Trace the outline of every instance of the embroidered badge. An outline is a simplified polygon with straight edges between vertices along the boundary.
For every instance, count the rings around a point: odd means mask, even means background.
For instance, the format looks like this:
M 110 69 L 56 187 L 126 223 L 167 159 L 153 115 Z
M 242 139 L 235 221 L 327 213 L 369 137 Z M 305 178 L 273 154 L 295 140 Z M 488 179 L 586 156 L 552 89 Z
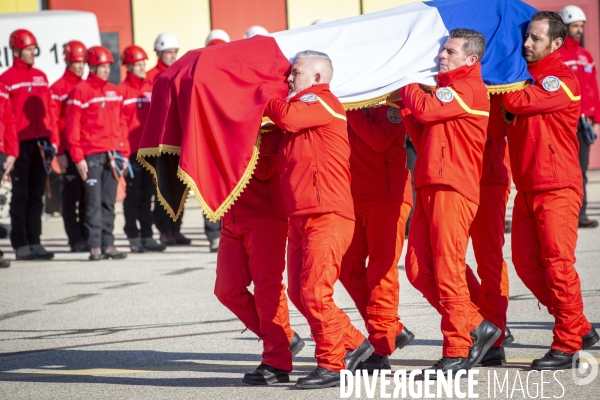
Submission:
M 387 112 L 387 117 L 389 121 L 395 124 L 398 124 L 402 122 L 402 118 L 397 108 L 389 108 Z
M 452 101 L 454 97 L 452 91 L 448 88 L 439 88 L 436 92 L 436 97 L 442 102 L 448 103 Z
M 552 76 L 548 76 L 543 80 L 542 85 L 545 90 L 551 92 L 557 91 L 560 87 L 560 80 L 556 77 Z
M 593 65 L 589 64 L 588 63 L 585 67 L 584 65 L 584 72 L 588 73 L 592 73 L 593 69 Z
M 312 102 L 317 101 L 318 97 L 314 94 L 304 94 L 300 99 L 300 101 L 305 102 Z

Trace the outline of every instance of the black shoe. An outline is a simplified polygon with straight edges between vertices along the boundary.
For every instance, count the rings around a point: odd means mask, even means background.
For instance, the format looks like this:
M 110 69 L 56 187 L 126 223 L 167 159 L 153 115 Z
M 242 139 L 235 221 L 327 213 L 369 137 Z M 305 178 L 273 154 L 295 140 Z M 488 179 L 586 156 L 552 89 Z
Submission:
M 359 363 L 357 370 L 367 370 L 370 375 L 376 370 L 392 370 L 389 362 L 389 358 L 386 356 L 381 356 L 373 352 L 365 361 Z
M 31 250 L 34 254 L 36 259 L 49 260 L 53 258 L 55 253 L 47 251 L 43 246 L 39 244 L 34 244 L 36 245 L 31 245 Z
M 90 251 L 90 247 L 89 246 L 85 241 L 81 241 L 74 244 L 70 245 L 70 251 L 76 253 L 85 253 Z
M 172 234 L 173 239 L 174 239 L 177 245 L 190 245 L 191 243 L 191 239 L 186 238 L 181 232 L 176 232 Z
M 91 253 L 89 256 L 89 260 L 92 261 L 96 261 L 108 259 L 108 256 L 105 254 L 104 253 L 96 254 Z
M 507 326 L 505 332 L 505 337 L 503 341 L 503 346 L 506 346 L 514 342 L 515 339 L 510 330 Z
M 268 385 L 278 383 L 289 383 L 289 373 L 283 370 L 278 369 L 274 367 L 262 363 L 253 371 L 245 374 L 242 380 L 243 383 L 251 385 Z
M 401 349 L 403 348 L 411 342 L 414 338 L 414 334 L 405 327 L 404 327 L 401 333 L 396 336 L 395 341 L 395 348 L 397 349 Z
M 172 246 L 177 244 L 177 243 L 175 239 L 171 234 L 172 233 L 169 232 L 165 233 L 161 233 L 160 236 L 159 241 L 164 244 L 168 246 Z
M 469 350 L 469 361 L 471 365 L 479 364 L 486 353 L 489 349 L 500 336 L 502 332 L 501 330 L 490 322 L 484 319 L 481 324 L 470 333 L 474 345 Z
M 586 334 L 582 336 L 582 350 L 584 350 L 588 349 L 597 343 L 600 339 L 600 338 L 594 327 L 591 327 L 590 331 Z
M 104 249 L 103 253 L 107 258 L 118 259 L 123 259 L 127 257 L 127 253 L 118 251 L 114 246 L 108 246 L 108 247 Z
M 291 353 L 292 353 L 292 357 L 294 357 L 304 348 L 305 344 L 304 340 L 296 333 L 294 333 L 294 335 L 291 341 L 289 348 Z
M 540 359 L 534 359 L 531 365 L 531 369 L 536 370 L 557 370 L 577 368 L 579 366 L 578 351 L 573 354 L 568 354 L 558 350 L 552 349 L 548 351 L 544 357 Z
M 481 367 L 504 366 L 506 365 L 506 359 L 505 354 L 504 347 L 498 346 L 491 346 L 485 354 L 480 363 L 473 366 Z
M 313 389 L 326 388 L 340 386 L 340 371 L 332 371 L 324 368 L 318 367 L 311 372 L 308 376 L 298 379 L 295 386 L 299 388 L 306 389 Z
M 468 358 L 459 358 L 443 357 L 438 361 L 430 368 L 423 370 L 422 375 L 423 380 L 425 375 L 429 371 L 434 371 L 429 373 L 429 380 L 437 380 L 437 371 L 442 371 L 443 375 L 447 377 L 449 373 L 453 376 L 457 372 L 460 370 L 469 370 L 471 367 Z
M 0 257 L 0 268 L 6 268 L 10 267 L 10 261 L 6 259 Z
M 578 228 L 595 228 L 599 226 L 599 224 L 597 220 L 592 220 L 588 218 L 584 220 L 579 220 Z
M 373 347 L 366 338 L 361 345 L 356 349 L 351 351 L 347 351 L 346 355 L 344 360 L 346 365 L 346 369 L 354 372 L 360 362 L 365 361 L 374 351 Z

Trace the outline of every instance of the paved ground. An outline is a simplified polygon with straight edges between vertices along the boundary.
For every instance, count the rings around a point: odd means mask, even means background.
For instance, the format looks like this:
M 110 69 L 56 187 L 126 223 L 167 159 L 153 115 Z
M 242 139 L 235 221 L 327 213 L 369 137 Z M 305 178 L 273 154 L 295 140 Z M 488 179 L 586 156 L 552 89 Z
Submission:
M 44 245 L 58 254 L 52 262 L 14 262 L 11 268 L 0 272 L 0 399 L 64 399 L 137 398 L 150 399 L 223 398 L 236 399 L 339 398 L 339 389 L 312 391 L 295 390 L 293 383 L 261 388 L 244 386 L 240 381 L 242 374 L 258 364 L 261 345 L 250 332 L 240 333 L 244 328 L 229 311 L 220 305 L 212 293 L 217 255 L 210 254 L 202 231 L 201 214 L 195 200 L 189 199 L 182 231 L 193 239 L 192 246 L 171 248 L 162 254 L 131 255 L 124 261 L 87 262 L 86 254 L 68 254 L 61 219 L 52 217 L 44 223 Z M 541 398 L 539 373 L 527 374 L 530 360 L 545 354 L 551 340 L 552 320 L 520 282 L 510 264 L 511 294 L 508 321 L 517 341 L 506 350 L 509 366 L 496 370 L 501 382 L 508 373 L 511 398 Z M 442 354 L 438 315 L 408 283 L 401 264 L 401 318 L 417 337 L 412 345 L 392 356 L 392 368 L 411 370 L 431 365 Z M 581 277 L 586 315 L 600 330 L 600 229 L 580 231 L 577 267 Z M 598 398 L 600 376 L 587 386 L 577 386 L 568 371 L 554 377 L 546 375 L 543 396 L 571 399 Z M 310 339 L 308 325 L 292 306 L 291 324 L 307 342 L 307 347 L 297 356 L 292 382 L 314 368 L 314 344 Z M 589 215 L 600 218 L 600 175 L 600 171 L 591 174 Z M 339 286 L 335 300 L 362 329 L 360 318 L 344 290 Z M 482 399 L 488 397 L 488 372 L 493 378 L 494 370 L 481 368 L 476 391 Z M 120 212 L 117 218 L 118 246 L 126 245 L 122 230 L 123 220 Z M 590 350 L 594 357 L 600 358 L 600 346 Z M 507 235 L 506 256 L 510 263 L 510 241 Z M 507 386 L 502 393 L 496 388 L 498 398 L 507 398 Z M 8 240 L 0 240 L 0 246 L 6 251 L 9 247 Z M 475 265 L 471 251 L 467 261 Z

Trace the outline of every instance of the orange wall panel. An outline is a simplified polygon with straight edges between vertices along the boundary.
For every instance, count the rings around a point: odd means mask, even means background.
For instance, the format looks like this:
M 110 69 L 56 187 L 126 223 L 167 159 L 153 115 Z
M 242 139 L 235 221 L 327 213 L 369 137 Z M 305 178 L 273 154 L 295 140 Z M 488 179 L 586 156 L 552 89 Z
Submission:
M 245 32 L 250 26 L 259 25 L 265 28 L 270 32 L 275 32 L 287 29 L 287 23 L 286 0 L 211 0 L 210 4 L 211 10 L 212 29 L 223 29 L 229 34 L 232 40 L 242 39 Z

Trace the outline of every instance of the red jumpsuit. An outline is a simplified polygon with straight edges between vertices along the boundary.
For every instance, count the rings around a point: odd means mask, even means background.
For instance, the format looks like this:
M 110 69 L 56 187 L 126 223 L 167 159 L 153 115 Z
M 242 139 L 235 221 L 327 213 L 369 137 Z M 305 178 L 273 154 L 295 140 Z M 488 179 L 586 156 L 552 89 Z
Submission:
M 580 350 L 582 345 L 581 336 L 589 332 L 591 326 L 583 314 L 583 306 L 579 278 L 574 265 L 577 239 L 578 219 L 582 198 L 581 172 L 578 161 L 577 121 L 580 115 L 580 87 L 570 68 L 563 63 L 559 52 L 555 51 L 539 61 L 528 64 L 528 70 L 535 80 L 534 84 L 523 90 L 502 95 L 506 110 L 514 115 L 514 122 L 507 129 L 513 179 L 518 191 L 513 209 L 512 240 L 513 263 L 517 273 L 524 283 L 555 318 L 554 339 L 551 348 L 571 354 Z
M 66 141 L 65 131 L 66 125 L 66 110 L 68 94 L 74 87 L 82 81 L 81 77 L 77 76 L 74 72 L 67 68 L 63 76 L 54 83 L 50 88 L 52 99 L 54 103 L 55 119 L 56 119 L 60 137 L 60 145 L 57 154 L 63 154 L 65 149 Z
M 477 263 L 477 271 L 481 281 L 481 285 L 470 268 L 467 268 L 467 280 L 472 301 L 477 305 L 482 316 L 502 330 L 502 334 L 493 346 L 502 346 L 506 324 L 506 314 L 508 305 L 509 289 L 508 270 L 503 255 L 506 207 L 510 192 L 510 162 L 506 138 L 506 123 L 502 106 L 502 95 L 491 95 L 490 115 L 485 148 L 483 155 L 483 170 L 481 179 L 480 198 L 478 209 L 470 229 L 471 238 Z
M 159 60 L 156 66 L 150 70 L 146 73 L 145 80 L 152 86 L 154 83 L 156 79 L 162 72 L 168 68 L 161 60 Z
M 288 230 L 287 214 L 283 200 L 277 162 L 277 146 L 281 136 L 279 132 L 267 132 L 262 135 L 260 150 L 260 157 L 252 178 L 240 197 L 223 217 L 221 236 L 217 259 L 217 278 L 215 284 L 215 296 L 230 310 L 254 333 L 263 341 L 262 363 L 287 371 L 292 371 L 292 356 L 289 350 L 290 342 L 294 333 L 290 327 L 288 306 L 282 277 L 285 267 L 285 252 Z M 254 283 L 254 294 L 247 290 L 250 283 Z
M 339 100 L 330 92 L 328 84 L 321 84 L 312 87 L 294 96 L 288 103 L 283 100 L 273 99 L 266 105 L 265 114 L 284 131 L 279 148 L 279 164 L 283 196 L 290 220 L 290 227 L 288 247 L 288 294 L 297 309 L 307 318 L 316 345 L 315 356 L 318 366 L 329 370 L 338 371 L 345 368 L 344 358 L 347 350 L 354 350 L 364 342 L 365 338 L 352 324 L 346 314 L 336 306 L 333 300 L 333 286 L 339 278 L 342 258 L 351 242 L 354 228 L 354 214 L 350 186 L 350 170 L 349 166 L 350 150 L 345 112 Z
M 347 112 L 349 141 L 351 146 L 350 169 L 352 177 L 351 187 L 356 219 L 352 242 L 342 261 L 340 280 L 353 299 L 366 324 L 370 342 L 379 356 L 390 356 L 395 349 L 395 337 L 404 329 L 398 315 L 399 297 L 398 264 L 404 242 L 405 226 L 412 204 L 412 189 L 410 173 L 406 166 L 406 151 L 404 147 L 406 132 L 397 107 L 384 106 L 377 108 Z
M 418 154 L 415 169 L 415 183 L 417 199 L 409 233 L 408 249 L 405 263 L 408 279 L 442 315 L 441 329 L 444 336 L 443 355 L 447 357 L 467 357 L 472 343 L 470 332 L 484 320 L 475 305 L 471 302 L 467 285 L 465 258 L 468 244 L 469 230 L 477 209 L 484 147 L 490 107 L 486 89 L 481 77 L 480 63 L 470 67 L 464 66 L 437 76 L 438 86 L 432 93 L 426 93 L 416 84 L 405 86 L 399 92 L 408 111 L 403 111 L 404 121 Z

